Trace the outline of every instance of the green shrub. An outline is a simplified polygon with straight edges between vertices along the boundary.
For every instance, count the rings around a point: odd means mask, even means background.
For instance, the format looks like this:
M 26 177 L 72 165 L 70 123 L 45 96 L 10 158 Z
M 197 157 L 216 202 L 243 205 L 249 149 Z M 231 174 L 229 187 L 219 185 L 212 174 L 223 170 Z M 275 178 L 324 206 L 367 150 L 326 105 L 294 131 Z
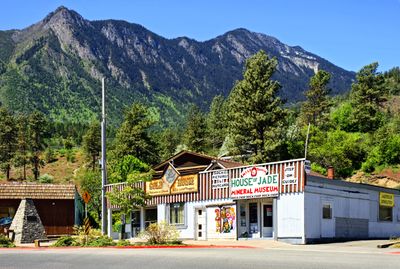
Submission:
M 107 235 L 103 235 L 101 236 L 89 239 L 88 242 L 86 242 L 85 246 L 98 247 L 111 246 L 115 246 L 116 244 L 111 237 L 105 236 Z
M 179 238 L 179 231 L 177 231 L 176 227 L 172 225 L 170 225 L 165 222 L 160 222 L 162 223 L 154 223 L 149 225 L 149 227 L 145 228 L 147 229 L 138 236 L 146 240 L 148 244 L 175 244 L 179 243 L 178 236 Z
M 47 148 L 44 154 L 44 159 L 46 163 L 50 163 L 55 161 L 57 160 L 55 154 L 54 150 L 50 147 L 48 148 Z
M 54 177 L 48 174 L 43 174 L 45 175 L 41 175 L 38 179 L 39 182 L 42 183 L 53 183 L 54 179 Z
M 5 236 L 1 234 L 0 235 L 0 247 L 11 248 L 16 246 L 12 243 L 10 239 Z
M 75 238 L 71 236 L 61 236 L 53 245 L 53 246 L 58 247 L 74 246 L 78 246 L 79 244 Z
M 75 152 L 71 149 L 69 150 L 67 150 L 66 153 L 66 158 L 68 162 L 74 163 L 76 159 Z
M 130 246 L 131 245 L 129 241 L 127 240 L 120 240 L 115 244 L 118 246 Z

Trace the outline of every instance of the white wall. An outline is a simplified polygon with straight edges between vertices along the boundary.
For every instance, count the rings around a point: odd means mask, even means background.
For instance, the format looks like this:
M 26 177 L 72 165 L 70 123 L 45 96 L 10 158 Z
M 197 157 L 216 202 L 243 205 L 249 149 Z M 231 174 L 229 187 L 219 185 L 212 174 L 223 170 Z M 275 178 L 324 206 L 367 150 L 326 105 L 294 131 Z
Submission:
M 177 226 L 177 228 L 180 233 L 180 239 L 195 239 L 196 215 L 195 217 L 196 209 L 200 209 L 204 210 L 205 215 L 207 221 L 205 229 L 206 233 L 206 239 L 232 239 L 236 238 L 236 219 L 234 225 L 234 230 L 229 233 L 216 233 L 215 212 L 216 206 L 206 207 L 210 205 L 229 203 L 233 203 L 231 199 L 220 199 L 216 200 L 201 201 L 191 202 L 185 202 L 185 226 Z M 160 204 L 157 206 L 158 222 L 164 221 L 168 221 L 168 206 L 165 204 Z M 233 207 L 236 213 L 236 205 L 229 205 Z
M 290 239 L 290 238 L 303 240 L 304 231 L 304 193 L 288 193 L 286 194 L 281 194 L 277 199 L 277 230 L 275 230 L 278 239 Z
M 372 192 L 370 195 L 370 212 L 369 233 L 370 237 L 380 238 L 383 237 L 400 237 L 400 196 L 395 196 L 395 206 L 392 210 L 393 217 L 393 221 L 389 222 L 383 221 L 379 221 L 379 192 Z
M 326 225 L 326 223 L 322 223 L 322 204 L 325 202 L 332 203 L 333 208 L 332 212 L 333 222 L 331 234 L 335 235 L 335 217 L 354 219 L 365 219 L 369 220 L 369 226 L 368 230 L 370 238 L 397 236 L 400 236 L 400 214 L 399 210 L 400 200 L 400 196 L 395 196 L 395 206 L 393 209 L 393 222 L 382 222 L 378 221 L 379 197 L 379 191 L 375 190 L 351 186 L 341 186 L 330 184 L 328 179 L 327 182 L 319 183 L 313 182 L 309 182 L 305 189 L 305 235 L 307 239 L 320 239 L 322 234 L 321 225 Z

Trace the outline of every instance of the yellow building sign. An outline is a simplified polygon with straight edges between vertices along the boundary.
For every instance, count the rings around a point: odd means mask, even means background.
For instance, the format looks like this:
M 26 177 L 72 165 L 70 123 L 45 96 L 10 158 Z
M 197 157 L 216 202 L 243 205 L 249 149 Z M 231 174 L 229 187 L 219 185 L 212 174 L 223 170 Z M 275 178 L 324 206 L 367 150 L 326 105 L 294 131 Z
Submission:
M 188 193 L 193 192 L 198 192 L 198 178 L 197 174 L 195 175 L 189 175 L 181 176 L 177 177 L 170 187 L 170 186 L 164 177 L 158 180 L 153 180 L 149 182 L 146 182 L 146 194 L 152 196 L 156 196 L 172 194 Z
M 171 194 L 187 193 L 192 192 L 197 192 L 198 190 L 198 185 L 197 174 L 195 175 L 191 175 L 181 176 L 177 178 L 177 179 L 171 187 Z
M 380 206 L 393 207 L 394 207 L 394 194 L 387 193 L 383 192 L 380 192 L 379 195 L 379 202 Z
M 153 180 L 149 182 L 146 182 L 146 194 L 153 196 L 165 195 L 170 194 L 170 189 L 168 185 L 161 179 L 159 180 Z

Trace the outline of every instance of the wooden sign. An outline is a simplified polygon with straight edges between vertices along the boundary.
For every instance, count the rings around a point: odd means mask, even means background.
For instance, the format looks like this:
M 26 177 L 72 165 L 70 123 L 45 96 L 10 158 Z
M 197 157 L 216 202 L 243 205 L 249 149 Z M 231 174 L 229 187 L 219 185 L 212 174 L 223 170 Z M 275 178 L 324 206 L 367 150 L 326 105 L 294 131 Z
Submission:
M 146 182 L 146 194 L 153 196 L 157 196 L 173 194 L 196 192 L 198 191 L 198 178 L 197 174 L 193 175 L 189 175 L 181 176 L 177 177 L 171 186 L 163 179 L 155 180 L 149 181 L 151 182 Z

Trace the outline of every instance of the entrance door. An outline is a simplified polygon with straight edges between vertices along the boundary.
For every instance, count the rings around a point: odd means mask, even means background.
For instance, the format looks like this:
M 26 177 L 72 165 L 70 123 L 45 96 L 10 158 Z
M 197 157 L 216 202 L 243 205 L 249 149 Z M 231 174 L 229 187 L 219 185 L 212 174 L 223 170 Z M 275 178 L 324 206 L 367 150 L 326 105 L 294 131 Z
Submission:
M 259 235 L 258 222 L 258 203 L 249 203 L 249 233 L 252 238 L 259 238 L 260 234 Z
M 263 204 L 262 207 L 262 216 L 263 220 L 262 229 L 262 236 L 265 237 L 272 237 L 273 233 L 273 208 L 271 204 Z
M 203 209 L 197 209 L 196 212 L 196 234 L 195 238 L 198 240 L 206 240 L 206 229 L 205 225 L 206 221 L 205 216 L 205 210 Z
M 321 218 L 322 216 L 321 223 L 321 237 L 324 238 L 331 238 L 335 237 L 335 222 L 333 216 L 333 203 L 330 201 L 323 201 L 321 204 Z
M 140 211 L 138 210 L 134 210 L 133 212 L 132 210 L 131 217 L 132 237 L 137 237 L 140 231 Z

